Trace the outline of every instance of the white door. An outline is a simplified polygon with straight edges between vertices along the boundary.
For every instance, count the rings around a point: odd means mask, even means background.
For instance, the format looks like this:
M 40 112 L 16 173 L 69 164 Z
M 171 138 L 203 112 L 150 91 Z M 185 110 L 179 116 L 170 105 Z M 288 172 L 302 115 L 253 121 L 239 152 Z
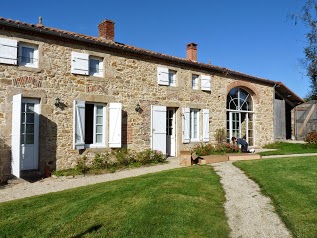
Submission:
M 160 151 L 164 154 L 166 154 L 166 107 L 164 106 L 153 106 L 152 104 L 151 109 L 151 149 Z
M 169 109 L 167 110 L 166 125 L 166 139 L 167 155 L 171 156 L 175 156 L 175 117 L 175 109 Z
M 21 110 L 21 115 L 20 130 L 21 132 L 20 136 L 21 150 L 21 158 L 20 162 L 21 170 L 27 170 L 38 169 L 38 145 L 39 123 L 39 100 L 35 99 L 22 99 Z

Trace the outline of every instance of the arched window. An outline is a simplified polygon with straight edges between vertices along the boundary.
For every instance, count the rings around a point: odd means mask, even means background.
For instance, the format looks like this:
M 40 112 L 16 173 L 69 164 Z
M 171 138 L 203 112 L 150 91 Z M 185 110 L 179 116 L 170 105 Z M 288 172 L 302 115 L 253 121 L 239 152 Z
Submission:
M 254 143 L 253 120 L 253 103 L 252 96 L 245 90 L 241 88 L 237 87 L 230 90 L 227 96 L 227 139 L 230 140 L 233 136 L 237 138 L 242 138 L 246 140 L 252 146 Z

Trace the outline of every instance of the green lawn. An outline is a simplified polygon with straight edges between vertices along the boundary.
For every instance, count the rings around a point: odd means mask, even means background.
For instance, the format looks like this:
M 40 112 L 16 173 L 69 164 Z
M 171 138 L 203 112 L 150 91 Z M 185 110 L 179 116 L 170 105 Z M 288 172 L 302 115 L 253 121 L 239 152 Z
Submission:
M 257 153 L 263 156 L 270 155 L 279 155 L 294 154 L 313 153 L 317 153 L 317 145 L 311 144 L 288 143 L 286 143 L 288 142 L 277 142 L 275 143 L 266 145 L 264 148 L 269 149 L 278 149 L 274 151 L 261 152 Z
M 242 161 L 236 162 L 233 164 L 245 171 L 247 175 L 259 184 L 264 194 L 269 195 L 272 199 L 277 211 L 284 221 L 295 237 L 317 237 L 317 157 L 296 157 L 298 158 L 271 159 L 252 161 Z
M 88 186 L 40 196 L 3 203 L 0 203 L 0 237 L 126 237 L 229 237 L 229 230 L 224 211 L 223 204 L 225 200 L 223 191 L 219 182 L 219 178 L 210 166 L 195 166 L 187 168 L 183 168 L 121 180 Z

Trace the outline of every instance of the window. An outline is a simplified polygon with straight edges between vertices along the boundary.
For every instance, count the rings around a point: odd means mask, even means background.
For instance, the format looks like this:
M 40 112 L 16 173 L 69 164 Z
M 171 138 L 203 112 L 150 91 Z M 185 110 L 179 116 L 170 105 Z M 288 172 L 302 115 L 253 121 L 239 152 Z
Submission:
M 176 71 L 172 70 L 169 70 L 168 75 L 168 79 L 170 87 L 171 86 L 176 86 Z
M 37 68 L 38 66 L 38 46 L 29 44 L 21 43 L 19 43 L 18 60 L 19 65 L 28 67 L 32 67 Z
M 198 75 L 194 75 L 193 73 L 192 78 L 192 89 L 196 89 L 196 91 L 199 87 L 198 83 L 199 79 L 199 76 Z
M 121 103 L 108 103 L 108 108 L 105 104 L 80 101 L 74 100 L 74 119 L 73 123 L 74 129 L 74 149 L 83 149 L 86 147 L 102 147 L 106 146 L 106 121 L 108 120 L 109 125 L 108 136 L 108 141 L 109 147 L 114 148 L 121 148 L 122 114 L 122 107 Z M 106 109 L 109 108 L 108 118 L 106 118 Z
M 102 59 L 93 57 L 90 57 L 89 60 L 89 75 L 93 76 L 102 77 L 102 72 L 103 64 Z
M 190 109 L 190 137 L 191 141 L 199 141 L 199 110 L 197 109 Z
M 176 86 L 176 75 L 177 71 L 171 70 L 167 68 L 163 67 L 157 67 L 157 74 L 158 84 L 161 85 L 172 86 Z
M 86 103 L 85 106 L 86 110 L 85 111 L 85 144 L 88 145 L 105 145 L 104 136 L 105 138 L 104 133 L 105 123 L 104 124 L 105 115 L 104 117 L 105 111 L 105 106 L 100 104 L 94 104 Z
M 71 58 L 72 56 L 71 67 L 71 71 L 73 74 L 88 75 L 94 76 L 101 77 L 103 76 L 102 71 L 103 73 L 103 59 L 101 58 L 93 57 L 88 54 L 84 53 L 72 52 Z

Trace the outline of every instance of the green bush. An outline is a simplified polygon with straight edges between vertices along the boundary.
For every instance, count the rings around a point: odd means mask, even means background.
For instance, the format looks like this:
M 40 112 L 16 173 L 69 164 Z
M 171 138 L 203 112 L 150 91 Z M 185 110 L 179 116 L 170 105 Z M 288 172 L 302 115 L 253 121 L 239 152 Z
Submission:
M 89 170 L 89 168 L 87 164 L 87 157 L 83 156 L 85 157 L 81 157 L 77 158 L 77 163 L 75 167 L 75 170 L 79 172 L 79 173 L 86 174 Z
M 313 132 L 308 133 L 305 139 L 303 140 L 306 142 L 310 144 L 317 144 L 317 132 L 315 131 L 311 131 Z
M 107 169 L 111 167 L 111 155 L 110 153 L 106 153 L 101 155 L 100 154 L 96 154 L 92 162 L 92 167 L 96 169 Z
M 211 155 L 216 154 L 234 153 L 238 153 L 239 152 L 239 148 L 237 145 L 233 145 L 229 143 L 223 143 L 214 145 L 210 143 L 205 144 L 201 143 L 201 144 L 194 146 L 191 151 L 192 153 L 196 153 L 199 156 Z
M 166 161 L 166 156 L 160 151 L 148 149 L 145 150 L 140 152 L 139 151 L 136 155 L 136 162 L 138 162 L 143 165 L 154 163 L 161 163 Z

